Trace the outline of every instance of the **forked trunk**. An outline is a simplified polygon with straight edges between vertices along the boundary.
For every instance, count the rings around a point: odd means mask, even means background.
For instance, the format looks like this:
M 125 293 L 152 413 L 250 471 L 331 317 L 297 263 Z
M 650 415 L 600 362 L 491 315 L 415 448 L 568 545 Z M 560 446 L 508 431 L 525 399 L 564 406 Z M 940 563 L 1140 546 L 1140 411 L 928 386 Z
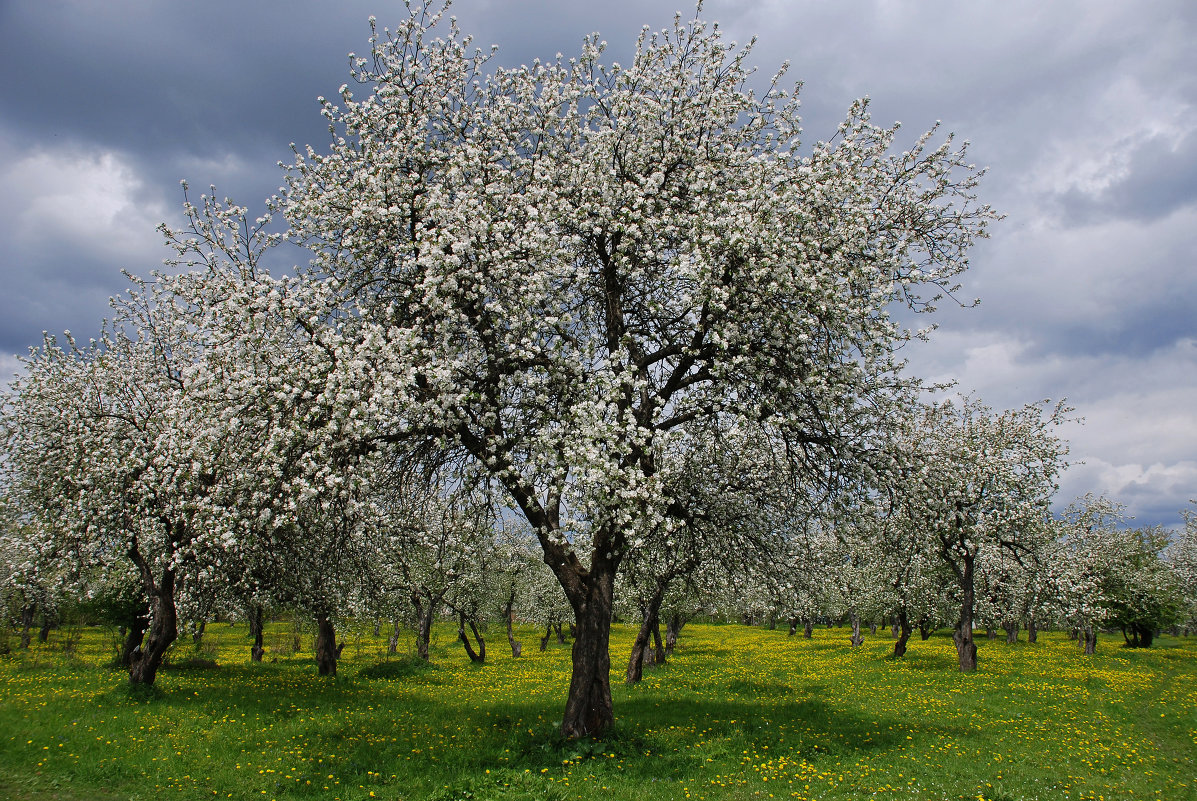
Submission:
M 485 659 L 485 641 L 473 620 L 468 620 L 468 625 L 478 644 L 477 653 L 473 648 L 470 638 L 466 631 L 467 620 L 464 612 L 459 612 L 459 639 L 462 643 L 468 657 L 474 663 L 483 663 Z
M 429 598 L 426 609 L 418 591 L 412 591 L 410 598 L 416 613 L 417 628 L 416 635 L 417 656 L 425 662 L 430 661 L 430 640 L 432 624 L 437 602 Z
M 139 654 L 149 622 L 149 610 L 147 605 L 146 611 L 135 616 L 127 629 L 123 640 L 121 653 L 117 658 L 117 666 L 129 669 L 134 661 L 134 654 Z
M 1006 640 L 1007 644 L 1013 644 L 1017 642 L 1020 625 L 1018 621 L 1011 622 L 1008 622 L 1004 627 L 1006 634 Z
M 317 631 L 315 643 L 315 658 L 317 663 L 319 675 L 335 676 L 339 651 L 335 643 L 335 630 L 332 622 L 328 614 L 322 612 L 316 615 Z
M 863 637 L 861 634 L 861 624 L 859 615 L 853 611 L 850 616 L 852 632 L 850 639 L 851 646 L 855 648 L 859 647 L 863 642 Z
M 1033 617 L 1028 619 L 1027 624 L 1027 639 L 1028 643 L 1037 643 L 1037 637 L 1038 629 L 1036 620 Z
M 626 682 L 629 686 L 642 680 L 644 662 L 651 664 L 656 661 L 656 654 L 652 652 L 649 643 L 653 632 L 657 627 L 659 612 L 665 589 L 664 585 L 659 585 L 652 595 L 646 602 L 642 610 L 642 623 L 633 642 L 626 675 Z M 663 660 L 663 650 L 661 655 Z
M 201 646 L 204 632 L 206 628 L 206 620 L 202 620 L 197 623 L 193 622 L 191 637 L 192 635 L 193 644 L 197 649 Z
M 1080 639 L 1082 642 L 1084 653 L 1088 655 L 1096 654 L 1096 644 L 1097 634 L 1096 627 L 1092 625 L 1087 625 L 1082 630 Z
M 177 638 L 177 617 L 174 594 L 175 580 L 173 569 L 166 569 L 158 582 L 154 583 L 151 574 L 150 581 L 155 587 L 149 594 L 151 618 L 147 633 L 140 648 L 132 651 L 129 668 L 130 682 L 134 684 L 152 685 L 168 649 Z

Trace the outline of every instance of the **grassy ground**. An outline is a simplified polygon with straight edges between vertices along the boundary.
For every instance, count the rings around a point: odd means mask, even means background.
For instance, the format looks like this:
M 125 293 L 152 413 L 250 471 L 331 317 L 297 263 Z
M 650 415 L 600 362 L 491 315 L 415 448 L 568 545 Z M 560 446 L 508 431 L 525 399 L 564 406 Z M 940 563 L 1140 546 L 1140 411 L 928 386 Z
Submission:
M 980 641 L 980 672 L 969 676 L 956 673 L 951 639 L 916 640 L 902 661 L 887 657 L 893 642 L 880 633 L 854 652 L 843 629 L 819 629 L 812 640 L 738 626 L 692 625 L 684 629 L 676 657 L 630 689 L 617 676 L 634 632 L 618 625 L 612 635 L 616 731 L 603 742 L 564 742 L 555 734 L 568 678 L 569 648 L 553 643 L 541 654 L 533 631 L 521 631 L 525 656 L 512 660 L 501 630 L 492 630 L 488 664 L 470 665 L 448 628 L 438 629 L 432 667 L 385 655 L 385 642 L 368 631 L 348 635 L 337 679 L 320 678 L 308 653 L 292 654 L 289 623 L 269 629 L 267 663 L 251 664 L 245 628 L 212 623 L 205 636 L 205 656 L 220 666 L 167 669 L 151 695 L 130 694 L 124 674 L 101 666 L 112 656 L 112 633 L 87 628 L 72 655 L 61 650 L 66 632 L 54 632 L 48 645 L 0 658 L 0 797 L 34 801 L 213 799 L 738 799 L 763 798 L 1054 799 L 1197 799 L 1197 640 L 1162 639 L 1149 651 L 1130 651 L 1103 637 L 1096 657 L 1086 657 L 1060 634 L 1041 635 L 1038 645 Z M 172 655 L 179 664 L 192 655 L 189 638 Z

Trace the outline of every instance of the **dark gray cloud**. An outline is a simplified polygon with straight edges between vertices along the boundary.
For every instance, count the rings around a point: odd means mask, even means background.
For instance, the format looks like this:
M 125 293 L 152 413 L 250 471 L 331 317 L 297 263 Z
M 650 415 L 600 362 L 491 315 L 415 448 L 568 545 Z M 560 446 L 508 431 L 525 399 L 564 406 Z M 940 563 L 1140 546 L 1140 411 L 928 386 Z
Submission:
M 788 78 L 801 81 L 806 140 L 827 138 L 853 99 L 868 93 L 879 125 L 902 119 L 906 142 L 937 121 L 971 142 L 974 161 L 991 167 L 981 195 L 1008 216 L 976 250 L 963 294 L 984 299 L 977 310 L 944 309 L 941 331 L 931 346 L 913 350 L 915 369 L 935 378 L 953 377 L 997 407 L 1067 393 L 1093 422 L 1070 432 L 1074 453 L 1088 464 L 1071 470 L 1065 488 L 1123 493 L 1141 519 L 1169 521 L 1197 490 L 1197 355 L 1195 234 L 1197 219 L 1197 5 L 1187 0 L 1129 3 L 1112 0 L 1014 1 L 999 3 L 779 0 L 706 0 L 702 16 L 719 21 L 728 39 L 759 38 L 753 57 L 761 86 L 785 59 L 793 63 Z M 214 182 L 219 192 L 255 208 L 280 185 L 291 142 L 320 146 L 329 135 L 315 101 L 349 79 L 346 52 L 366 50 L 371 13 L 385 26 L 403 5 L 365 0 L 166 3 L 143 0 L 0 0 L 0 274 L 0 354 L 18 353 L 39 342 L 42 330 L 95 334 L 108 296 L 124 290 L 120 268 L 146 274 L 165 256 L 155 224 L 178 219 L 183 177 L 199 192 Z M 583 35 L 598 30 L 607 41 L 609 60 L 628 61 L 641 26 L 668 27 L 678 9 L 688 20 L 695 5 L 671 0 L 616 0 L 602 4 L 552 0 L 462 0 L 452 10 L 481 47 L 500 43 L 499 65 L 576 52 Z

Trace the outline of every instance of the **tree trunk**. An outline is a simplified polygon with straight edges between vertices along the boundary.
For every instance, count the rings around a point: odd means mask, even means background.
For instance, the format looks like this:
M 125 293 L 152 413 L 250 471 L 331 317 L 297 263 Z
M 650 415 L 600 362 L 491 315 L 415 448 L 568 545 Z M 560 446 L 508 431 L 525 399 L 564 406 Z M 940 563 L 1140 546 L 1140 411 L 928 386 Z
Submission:
M 575 638 L 572 650 L 572 675 L 562 723 L 562 733 L 566 738 L 599 737 L 614 724 L 609 676 L 610 670 L 609 637 L 613 602 L 614 568 L 609 571 L 595 570 L 582 587 L 584 593 L 576 600 L 570 599 L 575 611 Z
M 558 643 L 562 645 L 566 644 L 566 637 L 561 623 L 557 623 L 555 626 L 555 630 Z M 575 628 L 571 625 L 571 635 L 575 635 Z
M 522 644 L 514 638 L 513 632 L 514 614 L 513 610 L 516 594 L 515 590 L 512 589 L 507 600 L 505 607 L 506 631 L 513 658 L 517 658 L 521 656 L 522 648 Z
M 437 602 L 430 598 L 426 609 L 423 604 L 419 591 L 411 591 L 411 601 L 416 611 L 417 625 L 417 654 L 419 658 L 426 662 L 430 661 L 429 651 L 430 645 L 431 628 Z
M 1027 643 L 1036 643 L 1038 630 L 1036 619 L 1032 617 L 1027 620 Z
M 551 636 L 552 628 L 551 623 L 546 625 L 546 632 L 544 636 L 540 638 L 540 651 L 544 652 L 547 648 L 547 645 Z
M 251 660 L 255 662 L 261 662 L 264 656 L 263 637 L 264 633 L 263 618 L 263 609 L 261 605 L 254 604 L 250 609 L 248 614 L 249 632 L 253 639 L 253 644 L 251 648 Z
M 894 628 L 897 632 L 897 637 L 894 647 L 894 655 L 897 657 L 903 657 L 907 650 L 907 644 L 912 632 L 912 628 L 905 608 L 901 608 L 894 619 Z
M 647 652 L 649 648 L 648 643 L 650 635 L 650 621 L 646 618 L 642 623 L 633 642 L 625 679 L 626 684 L 632 685 L 640 681 L 643 675 L 643 668 Z
M 797 626 L 799 622 L 799 619 L 795 617 L 789 619 L 789 625 L 788 636 L 794 636 L 797 630 Z
M 861 626 L 859 614 L 852 612 L 850 617 L 852 632 L 850 639 L 851 646 L 855 648 L 859 647 L 863 642 L 863 637 L 861 634 Z
M 680 632 L 686 621 L 680 615 L 675 613 L 670 616 L 666 626 L 665 645 L 665 654 L 670 657 L 673 654 Z
M 974 556 L 968 555 L 963 558 L 963 568 L 959 575 L 962 599 L 960 615 L 953 633 L 953 638 L 958 653 L 959 671 L 964 672 L 976 671 L 977 666 L 977 649 L 973 634 L 975 599 L 974 570 Z
M 20 641 L 20 649 L 27 649 L 30 647 L 32 638 L 30 634 L 36 610 L 36 604 L 28 604 L 21 609 L 21 621 L 22 631 Z
M 875 637 L 878 626 L 877 621 L 870 622 L 870 635 Z
M 127 669 L 131 667 L 134 660 L 134 655 L 139 654 L 149 622 L 149 609 L 147 604 L 146 610 L 134 617 L 124 636 L 121 653 L 117 658 L 117 666 Z
M 891 635 L 896 640 L 900 635 L 901 631 L 901 627 L 898 614 L 892 618 L 890 627 Z M 905 614 L 904 610 L 901 614 Z M 907 623 L 908 627 L 909 623 Z
M 198 649 L 201 645 L 204 632 L 206 628 L 206 620 L 202 620 L 197 623 L 192 623 L 192 638 L 194 647 Z
M 1006 634 L 1006 644 L 1013 644 L 1017 642 L 1020 625 L 1018 621 L 1011 622 L 1008 622 L 1004 627 Z
M 805 639 L 813 639 L 813 630 L 814 624 L 812 619 L 808 618 L 804 620 L 804 631 L 803 635 Z
M 42 625 L 39 630 L 38 638 L 39 642 L 43 644 L 47 643 L 50 631 L 54 626 L 53 620 L 50 616 L 43 613 L 43 620 Z
M 667 586 L 659 582 L 653 594 L 647 601 L 642 610 L 642 622 L 633 643 L 626 675 L 626 684 L 631 685 L 637 683 L 642 679 L 644 665 L 646 661 L 651 665 L 655 660 L 656 653 L 651 653 L 649 643 L 651 635 L 657 627 L 660 606 Z
M 393 623 L 392 631 L 388 641 L 388 648 L 387 653 L 392 655 L 397 653 L 398 647 L 398 643 L 400 636 L 400 622 L 397 618 Z
M 335 676 L 339 651 L 335 643 L 335 631 L 332 621 L 327 613 L 321 612 L 316 615 L 317 631 L 315 643 L 315 658 L 317 663 L 319 675 Z
M 1095 625 L 1086 625 L 1082 631 L 1082 635 L 1079 639 L 1083 640 L 1083 645 L 1084 653 L 1088 655 L 1096 654 L 1096 646 L 1097 633 Z
M 660 631 L 659 618 L 654 624 L 652 632 L 653 636 L 654 657 L 656 666 L 664 665 L 666 661 L 666 656 Z
M 1141 647 L 1148 648 L 1153 644 L 1155 633 L 1153 629 L 1144 627 L 1140 627 L 1140 635 Z
M 993 625 L 989 625 L 986 629 L 986 635 L 987 639 L 992 641 L 996 639 L 996 629 Z
M 468 624 L 474 636 L 478 643 L 479 647 L 477 653 L 473 648 L 470 639 L 465 630 L 467 622 L 465 612 L 459 612 L 459 638 L 471 662 L 479 664 L 485 662 L 485 642 L 478 630 L 474 621 L 470 620 Z
M 143 583 L 148 583 L 147 594 L 150 599 L 150 620 L 147 632 L 141 647 L 132 651 L 129 669 L 130 682 L 134 684 L 153 685 L 167 650 L 177 637 L 177 615 L 175 603 L 175 577 L 173 569 L 164 570 L 160 581 L 155 582 L 149 567 L 143 560 L 139 565 L 143 573 Z

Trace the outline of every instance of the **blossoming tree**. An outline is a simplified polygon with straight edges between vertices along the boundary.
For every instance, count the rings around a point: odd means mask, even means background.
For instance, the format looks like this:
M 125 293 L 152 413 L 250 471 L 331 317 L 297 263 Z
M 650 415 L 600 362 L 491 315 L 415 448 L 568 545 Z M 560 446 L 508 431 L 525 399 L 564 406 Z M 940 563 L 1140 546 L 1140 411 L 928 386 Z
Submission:
M 843 469 L 910 389 L 893 350 L 911 335 L 887 313 L 895 302 L 926 310 L 955 287 L 970 245 L 994 215 L 972 196 L 979 175 L 949 138 L 934 148 L 927 133 L 907 151 L 890 152 L 897 129 L 872 126 L 865 101 L 855 104 L 830 140 L 801 153 L 797 98 L 774 81 L 759 95 L 749 88 L 748 51 L 723 42 L 716 27 L 697 21 L 641 36 L 630 64 L 603 64 L 599 38 L 587 38 L 578 57 L 486 73 L 487 59 L 442 11 L 417 8 L 392 31 L 375 29 L 370 53 L 353 61 L 360 99 L 348 85 L 323 108 L 334 134 L 328 151 L 297 150 L 279 206 L 291 224 L 291 237 L 313 249 L 310 275 L 334 279 L 348 318 L 373 342 L 372 367 L 383 379 L 369 400 L 378 440 L 422 439 L 452 449 L 481 467 L 530 525 L 575 614 L 573 672 L 561 729 L 567 736 L 598 735 L 612 724 L 607 636 L 616 573 L 629 548 L 685 518 L 659 478 L 673 439 L 695 424 L 756 426 L 797 469 L 826 478 Z

